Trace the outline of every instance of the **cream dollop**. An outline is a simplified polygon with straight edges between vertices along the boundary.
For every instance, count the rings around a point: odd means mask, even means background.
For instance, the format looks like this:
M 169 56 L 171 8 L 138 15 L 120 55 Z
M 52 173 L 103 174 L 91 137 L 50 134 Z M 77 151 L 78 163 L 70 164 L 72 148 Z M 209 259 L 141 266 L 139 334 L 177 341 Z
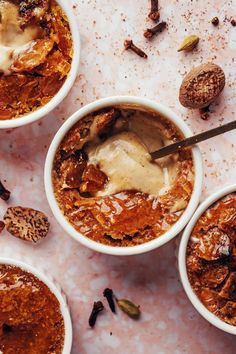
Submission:
M 167 168 L 163 168 L 156 162 L 151 161 L 151 157 L 146 147 L 139 137 L 133 131 L 124 131 L 109 138 L 104 142 L 100 144 L 91 146 L 87 150 L 89 158 L 89 163 L 96 165 L 108 176 L 108 182 L 106 185 L 104 190 L 97 192 L 97 196 L 101 196 L 113 194 L 125 190 L 136 190 L 153 195 L 158 195 L 162 188 L 169 187 L 170 179 Z M 159 139 L 157 135 L 155 139 Z
M 28 26 L 24 29 L 21 28 L 21 20 L 19 14 L 18 7 L 8 1 L 0 0 L 0 15 L 1 19 L 0 26 L 0 72 L 3 72 L 5 74 L 9 73 L 10 68 L 15 59 L 19 54 L 28 50 L 33 46 L 34 40 L 37 36 L 38 30 L 35 26 Z

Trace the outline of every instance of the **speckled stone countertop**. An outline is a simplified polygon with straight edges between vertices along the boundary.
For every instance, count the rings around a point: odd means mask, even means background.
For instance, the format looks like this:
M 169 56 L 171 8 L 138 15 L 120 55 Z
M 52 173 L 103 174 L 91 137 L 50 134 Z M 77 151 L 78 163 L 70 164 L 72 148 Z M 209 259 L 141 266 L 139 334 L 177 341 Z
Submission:
M 160 0 L 161 18 L 168 22 L 168 30 L 163 32 L 150 42 L 143 37 L 143 29 L 152 25 L 147 16 L 149 9 L 149 1 L 138 0 L 134 1 L 121 0 L 112 2 L 108 0 L 79 0 L 69 3 L 77 17 L 82 43 L 81 63 L 79 76 L 71 92 L 62 104 L 51 114 L 35 124 L 13 130 L 0 130 L 0 176 L 12 193 L 9 205 L 19 205 L 32 207 L 43 211 L 50 217 L 51 230 L 47 239 L 40 244 L 35 246 L 13 238 L 4 231 L 0 236 L 0 256 L 8 256 L 27 261 L 40 269 L 42 265 L 59 283 L 67 295 L 72 314 L 74 330 L 73 354 L 143 353 L 148 354 L 198 354 L 235 353 L 236 338 L 213 327 L 198 314 L 188 300 L 181 286 L 176 265 L 176 240 L 149 254 L 134 257 L 120 258 L 98 254 L 85 248 L 65 234 L 53 217 L 46 200 L 43 183 L 43 172 L 45 156 L 50 143 L 56 131 L 69 116 L 82 106 L 98 98 L 121 94 L 144 96 L 160 102 L 170 107 L 185 120 L 194 132 L 199 132 L 236 118 L 235 114 L 236 100 L 236 28 L 229 23 L 232 15 L 236 20 L 236 0 L 206 0 Z M 200 120 L 198 112 L 187 111 L 178 103 L 178 90 L 183 76 L 192 66 L 211 60 L 221 65 L 226 74 L 227 82 L 223 95 L 211 108 L 213 112 L 207 121 Z M 203 199 L 217 189 L 235 182 L 236 174 L 236 132 L 231 132 L 201 144 L 205 170 Z M 124 314 L 112 315 L 108 309 L 101 317 L 92 331 L 88 326 L 88 318 L 93 301 L 102 298 L 102 291 L 106 286 L 112 287 L 118 296 L 128 298 L 141 305 L 143 315 L 140 321 L 133 321 Z M 198 49 L 189 54 L 177 53 L 177 49 L 184 36 L 194 33 L 201 37 Z M 144 49 L 149 56 L 147 60 L 137 57 L 134 53 L 123 51 L 123 40 L 129 36 Z M 210 21 L 216 14 L 220 20 L 220 27 L 214 27 Z M 6 204 L 0 200 L 0 219 L 6 208 Z

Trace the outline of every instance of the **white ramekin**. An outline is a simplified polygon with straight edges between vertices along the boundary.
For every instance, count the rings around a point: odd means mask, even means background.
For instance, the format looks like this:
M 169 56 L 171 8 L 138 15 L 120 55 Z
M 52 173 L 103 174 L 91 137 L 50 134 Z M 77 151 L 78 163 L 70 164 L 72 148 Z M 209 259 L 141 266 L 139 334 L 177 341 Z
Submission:
M 115 97 L 104 98 L 89 104 L 82 108 L 74 114 L 64 123 L 55 136 L 52 142 L 48 152 L 45 164 L 45 171 L 44 175 L 45 183 L 45 189 L 49 204 L 55 217 L 67 233 L 71 235 L 76 240 L 80 242 L 84 245 L 96 251 L 107 254 L 124 256 L 125 255 L 133 255 L 147 252 L 159 247 L 166 243 L 178 234 L 185 226 L 193 214 L 198 205 L 201 194 L 203 174 L 201 153 L 197 145 L 192 149 L 194 161 L 195 175 L 195 179 L 194 188 L 191 199 L 186 209 L 178 221 L 173 225 L 171 229 L 161 236 L 151 241 L 140 245 L 129 247 L 117 247 L 105 245 L 94 241 L 77 232 L 64 216 L 59 207 L 54 194 L 52 182 L 52 170 L 54 158 L 58 147 L 65 135 L 75 123 L 83 117 L 94 111 L 110 106 L 117 105 L 132 105 L 148 109 L 158 113 L 166 117 L 178 127 L 186 138 L 192 135 L 191 131 L 185 123 L 174 112 L 162 105 L 153 101 L 143 98 L 128 96 L 113 96 Z
M 32 266 L 20 261 L 9 258 L 6 258 L 0 257 L 0 264 L 2 264 L 14 266 L 21 268 L 23 270 L 33 274 L 35 276 L 45 284 L 47 285 L 47 286 L 56 297 L 59 302 L 62 316 L 64 321 L 65 331 L 65 337 L 63 349 L 62 354 L 69 354 L 71 353 L 72 341 L 72 324 L 70 315 L 69 311 L 65 297 L 54 283 L 54 282 L 50 280 L 40 271 L 39 271 L 33 267 Z
M 61 88 L 53 98 L 45 105 L 31 113 L 25 115 L 20 117 L 6 120 L 0 120 L 0 129 L 6 129 L 18 127 L 31 123 L 43 117 L 49 113 L 60 104 L 62 100 L 66 97 L 73 85 L 78 73 L 80 57 L 80 37 L 77 22 L 72 10 L 72 5 L 66 1 L 62 0 L 56 0 L 63 10 L 67 16 L 70 28 L 72 34 L 73 46 L 74 51 L 72 60 L 71 69 L 68 75 L 66 80 Z
M 187 245 L 193 229 L 196 223 L 203 213 L 214 203 L 222 198 L 228 194 L 236 191 L 236 184 L 235 184 L 219 190 L 213 194 L 208 197 L 198 208 L 187 226 L 183 234 L 180 244 L 179 248 L 178 261 L 179 271 L 182 284 L 187 295 L 189 299 L 197 311 L 208 321 L 213 325 L 218 328 L 226 332 L 231 334 L 236 335 L 236 326 L 231 325 L 226 323 L 207 309 L 200 300 L 193 290 L 189 281 L 187 273 L 186 259 L 186 255 Z

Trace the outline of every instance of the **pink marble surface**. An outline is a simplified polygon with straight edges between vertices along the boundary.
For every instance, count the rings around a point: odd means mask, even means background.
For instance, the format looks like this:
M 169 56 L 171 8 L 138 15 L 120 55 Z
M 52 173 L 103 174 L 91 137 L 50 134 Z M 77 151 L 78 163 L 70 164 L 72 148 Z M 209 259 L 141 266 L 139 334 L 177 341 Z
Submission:
M 236 16 L 236 0 L 206 0 L 161 0 L 161 17 L 168 22 L 168 30 L 149 43 L 142 35 L 144 29 L 152 24 L 147 18 L 149 1 L 79 0 L 73 3 L 68 1 L 68 6 L 74 6 L 82 41 L 82 52 L 80 73 L 72 91 L 62 104 L 51 114 L 40 122 L 10 131 L 0 131 L 0 177 L 13 193 L 9 205 L 19 205 L 32 207 L 43 211 L 50 217 L 51 230 L 47 239 L 39 245 L 33 246 L 16 239 L 3 232 L 0 237 L 0 255 L 26 260 L 39 268 L 44 267 L 58 282 L 67 294 L 73 320 L 74 331 L 73 354 L 128 353 L 164 354 L 201 353 L 213 354 L 218 353 L 230 354 L 236 352 L 236 338 L 218 330 L 202 319 L 189 302 L 181 286 L 176 265 L 175 240 L 160 249 L 148 254 L 134 257 L 120 258 L 97 254 L 85 248 L 65 234 L 53 217 L 46 200 L 43 183 L 43 168 L 47 149 L 56 131 L 69 116 L 82 106 L 98 98 L 119 94 L 129 94 L 147 97 L 169 106 L 187 122 L 195 133 L 231 120 L 235 119 L 236 89 L 235 78 L 236 30 L 228 20 L 231 16 Z M 222 66 L 226 73 L 227 83 L 224 93 L 212 108 L 214 112 L 208 121 L 201 120 L 196 112 L 188 111 L 178 103 L 178 89 L 184 74 L 193 66 L 211 59 Z M 202 199 L 219 188 L 235 182 L 236 174 L 236 150 L 235 145 L 236 133 L 233 132 L 201 144 L 205 170 L 204 190 Z M 93 301 L 102 298 L 102 291 L 107 286 L 112 287 L 118 296 L 129 298 L 141 305 L 143 314 L 141 320 L 137 322 L 129 319 L 121 313 L 114 317 L 108 310 L 99 318 L 95 329 L 89 329 L 87 321 Z M 184 36 L 191 33 L 198 34 L 201 38 L 199 49 L 190 54 L 177 53 L 176 49 Z M 123 39 L 130 35 L 150 55 L 147 61 L 123 50 Z M 220 26 L 214 29 L 210 21 L 215 14 L 220 18 Z M 6 204 L 0 200 L 0 219 L 6 208 Z

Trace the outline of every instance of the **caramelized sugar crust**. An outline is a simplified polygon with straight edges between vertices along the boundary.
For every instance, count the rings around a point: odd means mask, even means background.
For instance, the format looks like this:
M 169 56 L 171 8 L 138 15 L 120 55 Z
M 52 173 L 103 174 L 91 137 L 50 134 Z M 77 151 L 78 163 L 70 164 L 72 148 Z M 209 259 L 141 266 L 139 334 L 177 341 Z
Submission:
M 55 0 L 14 0 L 10 2 L 17 6 L 20 18 L 20 28 L 24 31 L 35 26 L 38 33 L 31 46 L 26 50 L 17 55 L 9 69 L 8 73 L 0 73 L 0 120 L 13 119 L 31 112 L 43 106 L 52 99 L 62 86 L 66 79 L 71 67 L 73 51 L 72 44 L 72 39 L 67 18 Z
M 17 267 L 5 265 L 0 265 L 0 352 L 5 353 L 30 354 L 49 354 L 53 353 L 58 354 L 62 353 L 64 342 L 64 321 L 60 309 L 60 305 L 54 294 L 51 292 L 47 286 L 32 274 L 25 271 Z
M 224 198 L 213 205 L 200 217 L 193 230 L 187 249 L 187 264 L 188 276 L 192 287 L 204 305 L 212 312 L 224 321 L 232 325 L 236 325 L 236 192 Z
M 133 246 L 144 243 L 162 235 L 179 219 L 187 205 L 192 194 L 194 176 L 192 155 L 190 149 L 179 153 L 177 165 L 177 175 L 169 190 L 159 197 L 136 190 L 123 190 L 111 195 L 97 196 L 96 192 L 102 190 L 108 181 L 107 176 L 96 166 L 89 164 L 86 148 L 91 140 L 99 139 L 104 141 L 116 131 L 125 130 L 128 120 L 123 119 L 120 107 L 114 107 L 88 115 L 75 124 L 65 137 L 58 149 L 55 157 L 52 177 L 56 199 L 63 213 L 76 230 L 95 241 L 112 246 Z M 163 133 L 169 140 L 176 141 L 182 137 L 179 131 L 167 120 L 152 113 L 144 112 L 158 122 Z M 133 109 L 122 109 L 126 116 L 132 115 L 136 110 Z

